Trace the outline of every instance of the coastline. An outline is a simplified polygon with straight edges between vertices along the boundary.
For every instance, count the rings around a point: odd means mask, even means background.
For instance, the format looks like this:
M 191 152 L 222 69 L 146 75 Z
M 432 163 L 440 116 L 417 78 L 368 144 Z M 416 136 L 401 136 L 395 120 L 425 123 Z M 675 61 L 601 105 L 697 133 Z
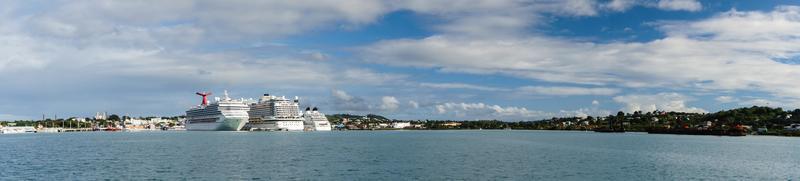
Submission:
M 354 129 L 352 130 L 333 130 L 329 132 L 407 132 L 485 132 L 505 132 L 503 131 L 512 132 L 551 132 L 555 133 L 559 132 L 568 133 L 573 133 L 582 132 L 586 133 L 609 134 L 609 133 L 596 132 L 592 130 L 563 130 L 541 129 Z M 132 130 L 110 131 L 69 131 L 53 132 L 41 131 L 33 133 L 5 133 L 9 135 L 22 134 L 47 134 L 49 135 L 61 133 L 85 133 L 89 132 L 108 133 L 145 133 L 168 132 L 196 132 L 198 131 L 175 130 L 155 130 L 144 129 L 140 130 Z M 703 135 L 681 134 L 667 134 L 649 133 L 645 131 L 627 131 L 609 135 L 624 134 L 626 133 L 631 134 L 640 134 L 665 135 L 705 136 L 730 137 L 732 136 L 718 135 Z M 791 136 L 772 134 L 749 134 L 746 136 L 771 137 L 800 137 L 800 136 Z M 298 133 L 313 132 L 320 132 L 318 131 L 234 131 L 237 132 L 273 132 L 277 133 L 288 132 Z M 216 131 L 202 131 L 205 132 L 218 132 Z M 736 137 L 744 137 L 742 136 L 733 136 Z

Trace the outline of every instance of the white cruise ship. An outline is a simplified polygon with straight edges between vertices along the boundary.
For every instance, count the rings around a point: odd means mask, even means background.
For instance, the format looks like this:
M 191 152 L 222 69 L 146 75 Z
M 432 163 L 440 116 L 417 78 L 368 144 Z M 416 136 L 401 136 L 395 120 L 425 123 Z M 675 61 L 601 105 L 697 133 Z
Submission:
M 257 103 L 252 103 L 249 105 L 250 109 L 248 112 L 250 118 L 246 129 L 251 130 L 274 131 L 300 131 L 304 130 L 303 119 L 300 114 L 299 105 L 297 96 L 293 101 L 284 97 L 271 96 L 268 94 L 264 94 Z
M 247 112 L 249 108 L 243 100 L 232 100 L 228 95 L 226 90 L 222 99 L 216 98 L 215 102 L 209 104 L 206 97 L 211 93 L 197 93 L 198 95 L 203 96 L 203 100 L 202 104 L 188 110 L 186 114 L 187 119 L 185 125 L 185 129 L 191 131 L 238 131 L 249 121 Z
M 306 108 L 306 109 L 303 115 L 304 121 L 304 130 L 309 131 L 331 131 L 331 124 L 323 113 L 319 112 L 317 108 L 315 106 L 312 110 L 312 108 Z

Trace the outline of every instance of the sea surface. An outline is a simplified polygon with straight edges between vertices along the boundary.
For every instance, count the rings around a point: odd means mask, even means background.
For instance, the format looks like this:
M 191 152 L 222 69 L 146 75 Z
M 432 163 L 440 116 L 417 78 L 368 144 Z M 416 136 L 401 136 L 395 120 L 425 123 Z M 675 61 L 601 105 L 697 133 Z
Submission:
M 0 135 L 0 180 L 141 180 L 145 179 L 168 180 L 800 180 L 800 138 L 763 136 L 730 137 L 675 135 L 653 135 L 641 133 L 606 133 L 551 131 L 476 131 L 344 131 L 322 132 L 192 132 L 182 131 L 50 133 Z

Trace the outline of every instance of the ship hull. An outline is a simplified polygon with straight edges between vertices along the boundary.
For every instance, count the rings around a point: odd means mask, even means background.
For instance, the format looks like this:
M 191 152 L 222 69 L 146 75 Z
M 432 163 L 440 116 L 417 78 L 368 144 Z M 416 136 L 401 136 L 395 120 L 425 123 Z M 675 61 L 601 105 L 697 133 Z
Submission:
M 328 121 L 324 122 L 317 122 L 307 123 L 305 126 L 305 130 L 308 131 L 331 131 L 331 127 Z
M 304 130 L 304 126 L 302 121 L 293 121 L 295 120 L 288 121 L 282 120 L 280 121 L 267 121 L 255 123 L 256 122 L 250 122 L 246 127 L 246 129 L 253 131 L 302 131 Z
M 317 126 L 314 131 L 330 131 L 332 130 L 330 126 Z
M 186 130 L 191 131 L 238 131 L 248 122 L 246 118 L 220 118 L 215 122 L 210 122 L 190 123 L 186 124 Z

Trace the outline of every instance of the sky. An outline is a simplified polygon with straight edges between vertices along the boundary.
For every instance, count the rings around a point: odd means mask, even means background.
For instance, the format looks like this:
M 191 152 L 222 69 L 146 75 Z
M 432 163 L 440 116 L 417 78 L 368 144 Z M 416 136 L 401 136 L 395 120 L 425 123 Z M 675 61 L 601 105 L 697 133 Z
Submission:
M 494 119 L 514 121 L 573 116 L 602 116 L 621 111 L 655 111 L 709 112 L 756 105 L 797 109 L 800 104 L 800 1 L 588 0 L 467 0 L 453 1 L 423 0 L 361 0 L 225 1 L 185 0 L 155 1 L 11 0 L 0 3 L 0 120 L 37 119 L 43 117 L 88 117 L 100 112 L 134 116 L 175 116 L 200 103 L 199 91 L 211 91 L 218 97 L 226 89 L 233 98 L 257 98 L 264 93 L 300 98 L 302 107 L 319 107 L 323 113 L 379 114 L 395 119 L 448 119 L 461 120 Z

